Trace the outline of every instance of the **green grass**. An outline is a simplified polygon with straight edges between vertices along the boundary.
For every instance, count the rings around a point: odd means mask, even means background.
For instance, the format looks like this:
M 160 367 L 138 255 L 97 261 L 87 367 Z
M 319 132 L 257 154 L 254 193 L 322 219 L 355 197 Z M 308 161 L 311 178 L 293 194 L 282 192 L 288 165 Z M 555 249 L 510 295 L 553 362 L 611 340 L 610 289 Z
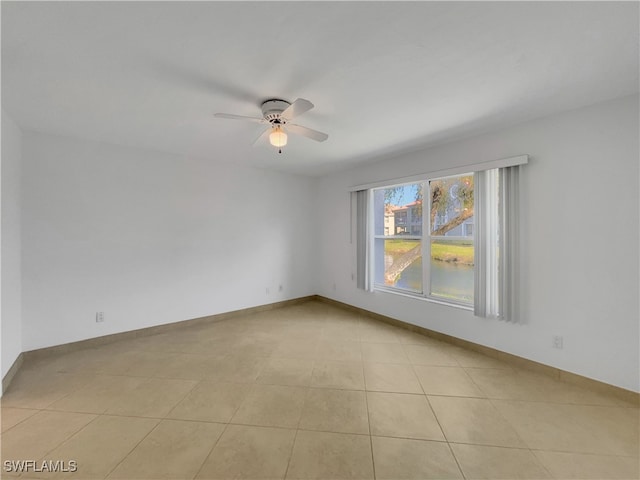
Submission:
M 435 260 L 466 265 L 474 265 L 474 250 L 473 245 L 462 241 L 450 241 L 443 243 L 436 241 L 432 243 L 431 255 L 433 260 Z M 394 256 L 403 254 L 417 246 L 419 242 L 416 240 L 408 240 L 394 239 L 385 241 L 385 253 Z
M 474 250 L 473 245 L 466 243 L 448 243 L 433 242 L 432 244 L 431 253 L 432 259 L 442 261 L 466 265 L 474 265 Z
M 418 245 L 420 241 L 414 240 L 409 240 L 394 239 L 390 240 L 385 240 L 385 253 L 392 255 L 400 255 L 412 249 Z

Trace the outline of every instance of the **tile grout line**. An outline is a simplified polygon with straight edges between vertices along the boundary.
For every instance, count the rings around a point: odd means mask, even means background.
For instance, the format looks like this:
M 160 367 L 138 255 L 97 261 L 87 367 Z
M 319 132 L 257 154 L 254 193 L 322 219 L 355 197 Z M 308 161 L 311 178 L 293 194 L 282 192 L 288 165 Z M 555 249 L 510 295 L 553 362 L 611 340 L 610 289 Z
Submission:
M 28 416 L 24 418 L 15 424 L 0 433 L 0 436 L 4 435 L 12 429 L 17 426 L 23 423 L 23 422 L 36 415 L 40 412 L 45 410 L 40 409 L 28 408 L 30 409 L 20 407 L 6 406 L 4 407 L 0 407 L 0 410 L 6 408 L 11 408 L 25 410 L 35 410 L 35 412 Z M 2 425 L 2 421 L 0 417 L 0 426 Z
M 369 436 L 371 453 L 373 473 L 374 480 L 376 480 L 377 474 L 376 475 L 375 460 L 372 435 L 371 430 L 371 426 L 370 413 L 368 401 L 368 392 L 364 392 L 365 400 L 367 411 L 367 420 L 368 422 Z
M 526 445 L 528 449 L 532 449 L 531 448 L 530 444 L 523 439 L 520 434 L 517 430 L 515 425 L 507 418 L 503 414 L 496 406 L 494 403 L 494 399 L 487 398 L 493 409 L 498 413 L 499 417 L 503 419 L 511 428 L 514 432 L 519 440 L 525 445 Z
M 227 430 L 230 424 L 226 423 L 222 431 L 214 443 L 214 444 L 208 454 L 204 456 L 204 458 L 200 466 L 191 479 L 196 479 L 201 472 L 207 462 L 211 456 L 213 452 Z
M 202 382 L 202 380 L 197 381 L 197 379 L 194 384 L 169 410 L 164 416 L 163 419 L 172 420 L 169 416 L 177 406 L 185 400 Z
M 467 371 L 464 367 L 461 367 L 465 375 L 478 390 L 480 392 L 485 396 L 480 398 L 484 398 L 489 399 L 489 398 L 486 393 Z
M 530 453 L 540 465 L 543 469 L 544 471 L 548 473 L 550 478 L 552 479 L 556 478 L 542 460 L 533 450 L 529 449 L 528 450 Z
M 158 420 L 155 426 L 134 445 L 129 451 L 126 455 L 124 455 L 120 461 L 116 463 L 116 464 L 104 477 L 106 480 L 119 466 L 119 465 L 123 463 L 140 444 L 154 431 L 158 428 L 162 421 L 162 419 L 156 419 Z
M 606 453 L 580 452 L 565 450 L 553 450 L 537 448 L 527 448 L 533 452 L 546 452 L 567 454 L 571 454 L 589 456 L 600 457 L 621 458 L 625 458 L 636 459 L 640 462 L 640 455 L 627 455 Z
M 305 397 L 299 418 L 296 427 L 292 444 L 284 474 L 283 479 L 286 479 L 290 466 L 297 439 L 298 433 L 300 430 L 300 425 L 310 390 L 308 387 L 305 393 Z M 315 359 L 314 364 L 315 366 Z
M 158 420 L 155 426 L 138 442 L 135 445 L 118 463 L 110 470 L 104 478 L 108 478 L 118 467 L 119 465 L 123 463 L 140 444 L 154 431 L 158 428 L 163 421 L 167 419 L 167 416 L 173 409 L 179 403 L 200 383 L 196 382 L 171 409 L 167 413 L 164 417 L 157 417 L 152 419 Z M 100 416 L 119 416 L 117 415 L 111 415 L 107 414 L 108 408 Z M 140 385 L 143 385 L 156 377 L 147 377 L 147 382 L 144 382 Z M 150 418 L 148 417 L 136 417 L 139 418 Z
M 193 479 L 197 478 L 200 473 L 211 456 L 214 450 L 226 432 L 229 426 L 231 421 L 246 399 L 246 396 L 239 404 L 234 411 L 229 417 L 228 421 L 226 422 L 223 430 L 207 455 L 205 456 L 203 461 L 199 468 L 193 477 Z
M 459 471 L 463 479 L 467 478 L 454 451 L 441 423 L 429 399 L 429 397 L 425 392 L 425 399 L 438 425 L 447 445 L 448 449 L 455 461 Z M 420 383 L 423 390 L 422 384 Z
M 79 429 L 72 433 L 66 438 L 59 443 L 56 444 L 53 448 L 49 450 L 38 460 L 43 461 L 47 456 L 60 447 L 66 443 L 78 434 L 87 427 L 98 419 L 100 415 L 95 415 L 95 418 L 94 418 L 79 428 Z M 20 477 L 23 475 L 20 473 Z

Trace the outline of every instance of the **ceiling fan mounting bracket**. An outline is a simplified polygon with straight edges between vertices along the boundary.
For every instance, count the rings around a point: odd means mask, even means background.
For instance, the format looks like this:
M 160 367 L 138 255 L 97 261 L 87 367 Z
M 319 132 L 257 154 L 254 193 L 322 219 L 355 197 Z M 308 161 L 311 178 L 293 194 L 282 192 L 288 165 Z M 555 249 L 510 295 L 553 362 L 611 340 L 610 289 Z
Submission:
M 268 121 L 273 124 L 281 124 L 285 123 L 281 117 L 282 112 L 288 108 L 291 104 L 289 102 L 279 99 L 270 99 L 262 103 L 261 107 L 264 119 Z

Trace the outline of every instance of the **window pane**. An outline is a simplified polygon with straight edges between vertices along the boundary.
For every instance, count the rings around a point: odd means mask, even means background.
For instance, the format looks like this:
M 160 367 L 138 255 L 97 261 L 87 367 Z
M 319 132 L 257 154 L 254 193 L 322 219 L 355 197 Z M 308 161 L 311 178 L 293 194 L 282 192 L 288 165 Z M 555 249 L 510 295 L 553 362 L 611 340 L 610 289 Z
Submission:
M 472 303 L 474 292 L 474 248 L 472 240 L 465 240 L 440 238 L 431 240 L 431 259 L 430 268 L 431 296 L 466 303 Z
M 432 180 L 429 184 L 431 202 L 430 221 L 430 296 L 469 304 L 473 302 L 474 286 L 474 249 L 473 240 L 474 218 L 474 178 L 471 174 Z
M 393 287 L 416 293 L 423 293 L 422 278 L 422 245 L 421 241 L 423 220 L 422 195 L 423 183 L 415 183 L 393 187 L 374 189 L 374 260 L 375 284 L 379 286 Z
M 422 183 L 411 184 L 374 190 L 374 234 L 388 236 L 405 235 L 422 236 Z
M 454 236 L 473 237 L 474 191 L 474 175 L 465 175 L 434 180 L 430 181 L 431 208 L 430 223 L 432 236 Z
M 388 239 L 380 239 L 375 240 L 375 248 L 383 253 L 380 266 L 376 265 L 376 283 L 379 285 L 405 289 L 410 291 L 422 293 L 422 248 L 420 240 Z

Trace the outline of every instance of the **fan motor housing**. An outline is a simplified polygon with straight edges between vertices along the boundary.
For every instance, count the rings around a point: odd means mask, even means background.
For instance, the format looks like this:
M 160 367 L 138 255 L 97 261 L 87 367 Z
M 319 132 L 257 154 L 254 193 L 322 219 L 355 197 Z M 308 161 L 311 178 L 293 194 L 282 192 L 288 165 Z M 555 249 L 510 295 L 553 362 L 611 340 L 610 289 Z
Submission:
M 279 99 L 271 99 L 262 103 L 262 106 L 261 106 L 264 119 L 272 123 L 281 123 L 281 115 L 283 111 L 290 106 L 289 102 Z

